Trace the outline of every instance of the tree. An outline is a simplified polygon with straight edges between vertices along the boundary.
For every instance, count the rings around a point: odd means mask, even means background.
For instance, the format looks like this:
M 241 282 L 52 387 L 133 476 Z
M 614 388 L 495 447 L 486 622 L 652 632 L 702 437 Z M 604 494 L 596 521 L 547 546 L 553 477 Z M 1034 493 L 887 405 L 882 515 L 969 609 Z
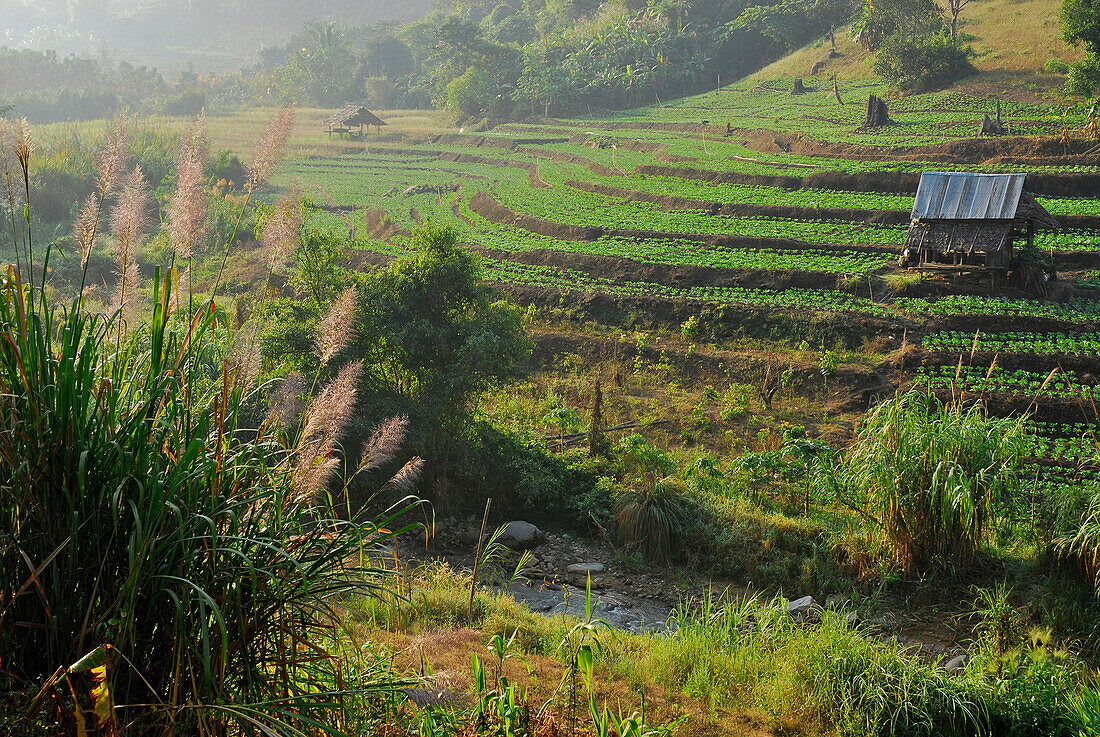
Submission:
M 446 107 L 461 116 L 474 117 L 486 114 L 493 106 L 499 96 L 497 83 L 486 70 L 478 67 L 470 67 L 465 73 L 451 81 L 446 88 Z
M 365 46 L 361 54 L 364 76 L 383 76 L 391 80 L 406 76 L 415 70 L 415 62 L 412 52 L 407 44 L 392 36 L 388 35 L 371 39 Z
M 947 0 L 947 9 L 950 16 L 950 33 L 952 40 L 957 41 L 958 37 L 957 24 L 958 18 L 962 9 L 972 0 Z
M 436 501 L 447 502 L 445 477 L 455 449 L 460 446 L 470 419 L 473 399 L 495 382 L 510 376 L 516 363 L 530 354 L 531 346 L 523 334 L 521 312 L 480 279 L 481 271 L 477 257 L 458 246 L 455 232 L 429 222 L 414 232 L 410 244 L 416 255 L 396 260 L 389 267 L 367 278 L 361 290 L 360 346 L 368 353 L 378 381 L 404 401 L 413 425 L 413 441 L 418 441 L 429 466 L 429 478 L 434 481 Z
M 852 28 L 858 40 L 868 49 L 877 50 L 882 43 L 892 36 L 902 40 L 913 40 L 934 35 L 944 26 L 940 8 L 931 0 L 867 0 L 860 15 L 855 21 Z
M 1066 87 L 1069 93 L 1090 97 L 1100 90 L 1100 0 L 1063 0 L 1060 13 L 1063 24 L 1063 36 L 1066 41 L 1076 46 L 1083 46 L 1086 53 L 1085 59 L 1072 64 Z

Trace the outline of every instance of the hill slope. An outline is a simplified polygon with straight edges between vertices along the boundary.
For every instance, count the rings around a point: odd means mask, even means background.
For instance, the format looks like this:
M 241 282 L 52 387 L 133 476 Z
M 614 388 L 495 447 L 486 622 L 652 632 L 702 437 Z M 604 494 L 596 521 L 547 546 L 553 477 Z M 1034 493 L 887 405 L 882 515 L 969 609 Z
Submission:
M 959 82 L 957 87 L 987 95 L 1003 95 L 1010 99 L 1033 101 L 1059 89 L 1065 77 L 1044 72 L 1044 65 L 1053 58 L 1069 63 L 1080 60 L 1082 53 L 1064 42 L 1058 13 L 1062 0 L 975 0 L 965 7 L 960 17 L 960 33 L 967 36 L 977 55 L 973 62 L 977 73 Z M 854 40 L 846 28 L 836 33 L 836 58 L 828 58 L 829 44 L 823 40 L 818 40 L 765 67 L 750 77 L 750 82 L 759 83 L 782 78 L 807 77 L 816 62 L 824 62 L 817 77 L 829 80 L 834 73 L 841 80 L 865 80 L 875 77 L 872 68 L 874 56 Z

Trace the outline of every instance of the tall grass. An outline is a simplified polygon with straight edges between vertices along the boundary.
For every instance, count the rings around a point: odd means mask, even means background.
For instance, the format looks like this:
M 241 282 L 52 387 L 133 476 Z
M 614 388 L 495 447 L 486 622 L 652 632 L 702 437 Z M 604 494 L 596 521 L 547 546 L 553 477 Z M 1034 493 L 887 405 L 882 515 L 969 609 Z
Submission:
M 317 400 L 306 411 L 305 422 L 320 423 L 324 430 L 310 431 L 302 420 L 250 422 L 259 413 L 259 389 L 248 361 L 224 351 L 226 326 L 211 299 L 191 314 L 173 313 L 175 270 L 157 271 L 150 314 L 123 329 L 116 316 L 94 315 L 79 296 L 67 307 L 53 304 L 47 286 L 26 283 L 17 267 L 9 266 L 0 289 L 0 688 L 59 733 L 84 734 L 93 713 L 104 733 L 162 734 L 299 733 L 347 729 L 361 698 L 394 687 L 394 680 L 377 660 L 362 662 L 333 646 L 341 636 L 335 611 L 353 593 L 380 594 L 388 588 L 387 572 L 373 562 L 391 555 L 385 546 L 399 530 L 400 509 L 372 520 L 319 501 L 313 483 L 337 464 L 338 417 Z
M 1020 460 L 1026 451 L 1025 418 L 998 418 L 989 416 L 981 402 L 968 407 L 945 405 L 936 398 L 913 390 L 880 403 L 861 423 L 857 435 L 837 475 L 841 497 L 862 514 L 881 545 L 904 571 L 916 571 L 935 565 L 966 563 L 975 553 L 1002 497 L 1014 488 Z

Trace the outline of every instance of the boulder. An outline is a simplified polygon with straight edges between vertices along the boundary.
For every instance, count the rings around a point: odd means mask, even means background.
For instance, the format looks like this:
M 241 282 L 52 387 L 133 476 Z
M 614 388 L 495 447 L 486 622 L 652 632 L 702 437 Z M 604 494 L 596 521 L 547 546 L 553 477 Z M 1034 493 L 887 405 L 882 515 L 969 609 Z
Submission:
M 583 574 L 595 574 L 604 572 L 605 568 L 604 564 L 600 563 L 576 563 L 569 565 L 566 569 L 568 573 Z
M 523 521 L 510 521 L 506 525 L 499 539 L 501 543 L 514 550 L 526 550 L 536 547 L 545 539 L 545 535 L 536 525 Z
M 804 616 L 810 613 L 816 605 L 815 599 L 811 596 L 807 595 L 798 599 L 793 600 L 787 603 L 786 608 L 787 613 L 793 616 Z

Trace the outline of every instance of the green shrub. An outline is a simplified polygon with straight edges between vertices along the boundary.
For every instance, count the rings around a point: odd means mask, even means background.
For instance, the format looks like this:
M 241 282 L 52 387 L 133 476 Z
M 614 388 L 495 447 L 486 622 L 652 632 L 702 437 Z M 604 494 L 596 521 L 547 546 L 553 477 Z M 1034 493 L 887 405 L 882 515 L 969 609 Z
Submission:
M 1059 75 L 1068 73 L 1070 69 L 1070 65 L 1060 59 L 1054 58 L 1050 58 L 1044 65 L 1043 69 L 1046 73 Z
M 974 71 L 970 61 L 974 54 L 972 48 L 962 46 L 953 40 L 945 28 L 941 32 L 928 36 L 893 35 L 885 39 L 880 46 L 874 65 L 874 71 L 892 86 L 903 90 L 916 91 L 926 90 L 950 83 Z
M 654 484 L 628 488 L 621 491 L 615 500 L 615 515 L 618 541 L 629 549 L 638 551 L 648 560 L 667 564 L 678 541 L 685 514 L 684 494 L 686 490 L 679 481 L 668 477 L 657 480 Z
M 1100 58 L 1094 55 L 1089 55 L 1082 60 L 1074 63 L 1070 67 L 1065 86 L 1066 93 L 1086 98 L 1091 98 L 1100 93 Z

